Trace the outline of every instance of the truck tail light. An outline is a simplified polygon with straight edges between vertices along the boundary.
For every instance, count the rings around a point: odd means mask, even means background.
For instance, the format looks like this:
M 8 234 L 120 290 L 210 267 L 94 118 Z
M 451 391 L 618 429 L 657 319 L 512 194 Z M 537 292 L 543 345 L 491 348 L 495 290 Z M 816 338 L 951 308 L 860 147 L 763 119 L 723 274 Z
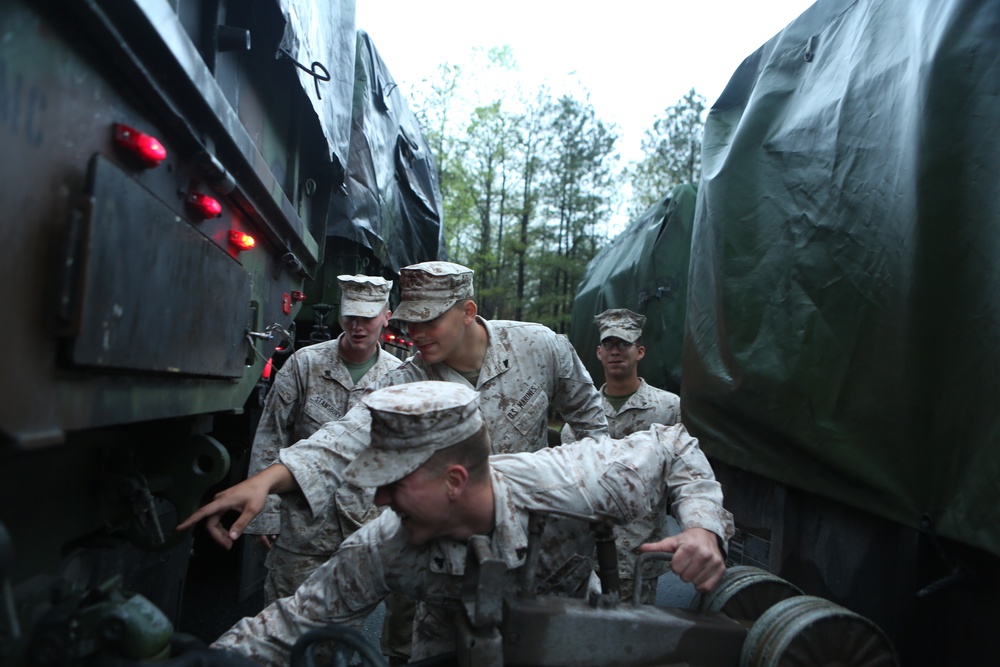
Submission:
M 222 211 L 222 207 L 219 201 L 208 195 L 193 191 L 188 194 L 187 203 L 192 211 L 202 219 L 206 220 L 212 218 L 216 218 L 220 216 Z
M 158 139 L 121 123 L 115 123 L 114 128 L 114 137 L 116 144 L 124 148 L 141 161 L 146 167 L 151 168 L 158 166 L 167 156 L 166 149 Z
M 238 230 L 229 230 L 229 240 L 231 244 L 241 251 L 249 250 L 253 248 L 256 244 L 254 237 Z

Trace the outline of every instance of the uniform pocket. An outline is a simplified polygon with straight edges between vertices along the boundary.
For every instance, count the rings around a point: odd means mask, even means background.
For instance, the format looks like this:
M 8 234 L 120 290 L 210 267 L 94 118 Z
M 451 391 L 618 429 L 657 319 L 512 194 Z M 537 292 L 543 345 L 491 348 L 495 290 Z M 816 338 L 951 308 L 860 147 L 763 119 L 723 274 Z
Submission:
M 328 422 L 338 420 L 342 415 L 337 406 L 327 398 L 317 394 L 309 396 L 303 409 L 302 422 L 301 426 L 305 432 L 313 433 L 319 429 Z
M 547 417 L 547 410 L 549 403 L 548 396 L 539 384 L 532 384 L 527 389 L 507 410 L 504 414 L 505 418 L 514 426 L 521 435 L 533 434 L 538 431 L 540 423 L 544 423 Z

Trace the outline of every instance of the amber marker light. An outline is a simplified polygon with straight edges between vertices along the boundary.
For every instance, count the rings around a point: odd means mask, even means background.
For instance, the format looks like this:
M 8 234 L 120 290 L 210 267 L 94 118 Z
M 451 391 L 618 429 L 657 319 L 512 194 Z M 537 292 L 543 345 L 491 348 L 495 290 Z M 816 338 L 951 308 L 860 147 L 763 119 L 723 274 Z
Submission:
M 157 167 L 167 156 L 166 149 L 158 139 L 121 123 L 114 124 L 115 142 L 135 156 L 148 168 Z
M 241 251 L 251 250 L 256 244 L 254 237 L 238 230 L 230 230 L 229 235 L 229 240 L 231 244 Z

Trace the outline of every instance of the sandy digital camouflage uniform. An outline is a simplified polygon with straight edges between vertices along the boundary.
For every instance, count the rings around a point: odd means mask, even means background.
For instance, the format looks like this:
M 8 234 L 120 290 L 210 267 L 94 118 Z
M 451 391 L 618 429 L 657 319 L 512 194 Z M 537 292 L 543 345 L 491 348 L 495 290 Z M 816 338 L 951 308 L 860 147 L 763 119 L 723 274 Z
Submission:
M 733 531 L 732 516 L 722 507 L 722 490 L 696 441 L 679 425 L 671 427 L 655 426 L 623 440 L 588 440 L 531 453 L 491 457 L 495 527 L 490 537 L 492 553 L 507 562 L 506 586 L 513 591 L 527 552 L 529 511 L 561 510 L 578 514 L 592 520 L 607 518 L 623 524 L 649 512 L 666 492 L 671 509 L 683 528 L 702 527 L 728 541 Z M 358 625 L 389 591 L 398 591 L 427 602 L 414 636 L 413 659 L 420 659 L 454 650 L 454 617 L 460 608 L 461 581 L 465 566 L 466 544 L 443 538 L 420 547 L 410 546 L 396 514 L 391 509 L 347 539 L 335 556 L 312 575 L 292 597 L 281 599 L 254 617 L 241 620 L 212 645 L 236 651 L 266 665 L 287 665 L 291 645 L 304 631 L 332 622 Z M 595 566 L 593 537 L 587 522 L 551 516 L 542 535 L 536 592 L 583 595 Z
M 547 446 L 548 410 L 550 405 L 581 437 L 607 435 L 607 424 L 599 395 L 587 371 L 566 338 L 539 324 L 509 321 L 489 321 L 476 317 L 488 331 L 488 345 L 477 385 L 482 413 L 487 424 L 494 454 L 534 451 Z M 287 466 L 313 508 L 323 508 L 342 479 L 343 469 L 367 443 L 371 417 L 365 407 L 355 407 L 342 420 L 327 424 L 311 437 L 280 453 L 280 461 Z M 458 382 L 469 387 L 468 381 L 444 363 L 425 365 L 417 354 L 372 386 L 379 387 L 428 380 Z
M 478 392 L 489 427 L 494 453 L 532 451 L 548 445 L 548 418 L 550 406 L 584 435 L 606 434 L 606 423 L 593 382 L 567 339 L 540 325 L 520 322 L 489 322 L 477 317 L 477 326 L 483 326 L 487 334 L 487 347 L 478 378 L 473 386 Z M 368 411 L 356 408 L 338 423 L 329 424 L 309 440 L 282 452 L 281 461 L 290 470 L 312 507 L 321 507 L 329 494 L 341 483 L 343 470 L 368 442 L 370 421 Z M 455 263 L 435 261 L 412 265 L 400 270 L 401 300 L 395 311 L 395 318 L 408 322 L 431 321 L 459 302 L 473 297 L 473 271 Z M 378 384 L 384 387 L 428 380 L 446 381 L 470 388 L 470 381 L 443 363 L 425 365 L 420 353 Z M 382 648 L 393 660 L 407 654 L 406 642 L 411 624 L 407 618 L 412 607 L 394 595 L 386 600 L 387 612 Z
M 310 436 L 327 422 L 338 419 L 359 401 L 366 387 L 400 365 L 402 361 L 378 347 L 376 362 L 356 384 L 352 382 L 349 372 L 338 353 L 339 338 L 305 347 L 291 356 L 277 374 L 268 395 L 254 441 L 249 473 L 253 475 L 276 461 L 282 449 Z M 264 511 L 252 521 L 246 532 L 252 534 L 279 534 L 279 541 L 266 557 L 269 576 L 267 595 L 269 600 L 291 594 L 300 583 L 335 551 L 344 539 L 379 514 L 373 499 L 374 491 L 345 484 L 312 511 L 301 493 L 291 493 L 270 497 Z
M 680 422 L 680 398 L 675 394 L 652 386 L 640 377 L 640 387 L 617 412 L 604 396 L 605 386 L 601 387 L 602 404 L 608 423 L 610 437 L 623 438 L 638 431 L 646 430 L 653 424 L 673 425 Z M 635 563 L 638 556 L 638 549 L 641 544 L 662 539 L 668 536 L 665 507 L 661 505 L 651 513 L 627 525 L 616 527 L 616 541 L 623 598 L 627 599 L 631 596 Z M 644 567 L 643 578 L 652 581 L 669 570 L 669 564 L 663 561 L 652 561 Z M 561 438 L 564 443 L 573 442 L 576 438 L 572 428 L 567 426 L 562 431 Z M 648 583 L 644 602 L 655 602 L 655 585 Z

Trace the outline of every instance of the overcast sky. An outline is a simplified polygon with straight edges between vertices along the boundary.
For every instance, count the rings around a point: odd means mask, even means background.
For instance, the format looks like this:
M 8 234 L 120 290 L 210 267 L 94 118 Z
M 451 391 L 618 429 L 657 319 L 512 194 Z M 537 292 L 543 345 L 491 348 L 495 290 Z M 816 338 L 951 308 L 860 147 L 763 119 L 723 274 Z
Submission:
M 357 27 L 370 35 L 393 77 L 408 97 L 412 86 L 424 78 L 434 78 L 439 63 L 469 64 L 474 49 L 510 45 L 519 66 L 518 77 L 528 91 L 546 82 L 557 96 L 577 80 L 589 91 L 599 119 L 618 125 L 622 155 L 626 161 L 641 158 L 640 144 L 643 132 L 664 109 L 677 103 L 692 87 L 712 105 L 741 61 L 810 6 L 814 0 L 505 0 L 496 3 L 480 0 L 357 0 Z

